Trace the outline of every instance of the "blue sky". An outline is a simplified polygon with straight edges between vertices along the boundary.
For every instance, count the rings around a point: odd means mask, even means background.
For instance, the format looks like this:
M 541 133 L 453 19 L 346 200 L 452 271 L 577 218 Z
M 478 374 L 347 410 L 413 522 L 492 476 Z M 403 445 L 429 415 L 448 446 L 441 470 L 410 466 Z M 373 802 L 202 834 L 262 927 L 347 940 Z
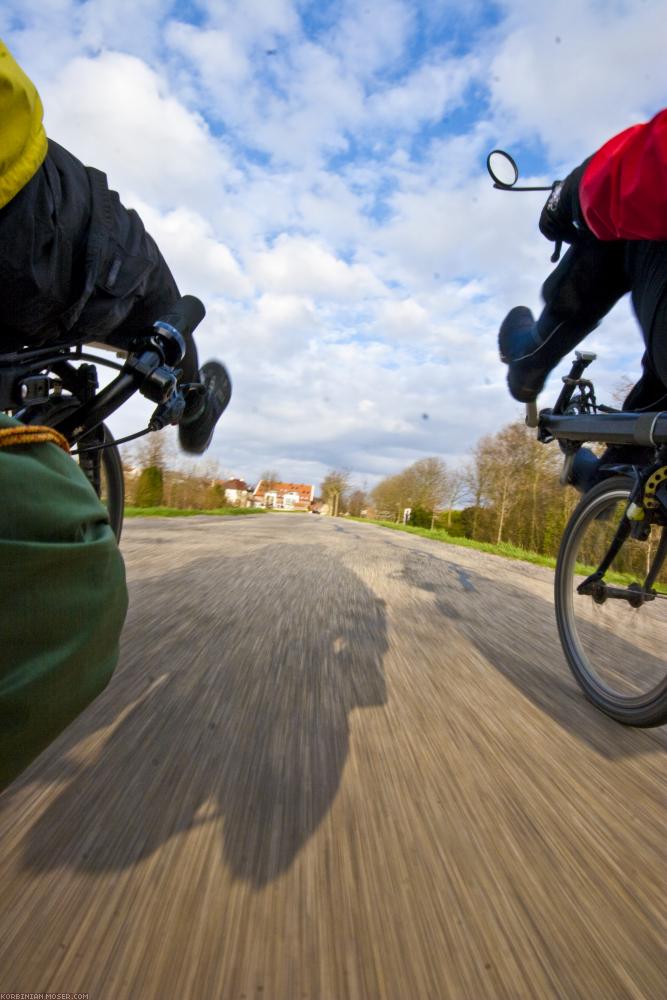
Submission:
M 209 311 L 200 333 L 201 357 L 222 356 L 233 374 L 235 397 L 210 450 L 222 473 L 253 479 L 269 466 L 290 479 L 319 483 L 328 467 L 348 468 L 355 483 L 368 485 L 427 454 L 459 466 L 477 440 L 521 414 L 507 394 L 495 347 L 498 324 L 509 307 L 521 302 L 537 310 L 551 250 L 536 230 L 542 196 L 493 192 L 484 168 L 487 151 L 498 145 L 511 149 L 526 176 L 542 182 L 561 176 L 612 135 L 664 107 L 664 0 L 504 0 L 495 4 L 469 0 L 337 0 L 206 0 L 184 3 L 150 0 L 3 0 L 0 33 L 41 91 L 48 133 L 86 162 L 105 170 L 126 205 L 137 208 L 168 259 L 182 291 L 200 295 Z M 599 352 L 598 381 L 610 392 L 622 375 L 637 376 L 642 346 L 628 306 L 622 303 L 587 343 Z M 115 418 L 116 433 L 133 431 L 147 411 L 137 402 Z

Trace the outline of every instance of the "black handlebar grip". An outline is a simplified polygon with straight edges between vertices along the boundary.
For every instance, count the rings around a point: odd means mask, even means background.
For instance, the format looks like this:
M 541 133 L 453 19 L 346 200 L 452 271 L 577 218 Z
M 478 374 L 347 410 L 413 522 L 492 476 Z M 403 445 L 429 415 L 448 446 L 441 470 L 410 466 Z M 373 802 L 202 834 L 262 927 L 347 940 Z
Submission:
M 193 333 L 206 314 L 205 305 L 197 298 L 190 295 L 185 295 L 166 313 L 160 315 L 158 322 L 168 324 L 176 328 L 181 335 L 185 337 Z

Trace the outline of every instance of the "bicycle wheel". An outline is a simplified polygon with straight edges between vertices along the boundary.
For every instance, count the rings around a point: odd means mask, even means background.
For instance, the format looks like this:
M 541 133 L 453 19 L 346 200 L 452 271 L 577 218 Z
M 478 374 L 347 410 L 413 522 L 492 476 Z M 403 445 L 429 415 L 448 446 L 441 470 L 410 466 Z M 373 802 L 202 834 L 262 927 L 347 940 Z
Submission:
M 113 437 L 106 425 L 102 426 L 80 440 L 80 446 L 84 448 L 94 442 L 92 435 L 97 435 L 97 440 L 106 447 L 88 452 L 82 451 L 79 455 L 79 464 L 108 510 L 110 524 L 118 542 L 122 531 L 124 508 L 124 479 L 121 458 Z
M 79 464 L 108 511 L 110 524 L 118 541 L 121 535 L 124 511 L 124 480 L 120 455 L 110 431 L 105 425 L 100 425 L 83 438 L 80 443 L 83 448 L 94 444 L 109 445 L 109 447 L 81 452 L 78 459 Z M 57 428 L 64 418 L 79 406 L 79 402 L 71 397 L 66 396 L 61 398 L 51 398 L 43 406 L 35 407 L 28 413 L 21 414 L 20 418 L 29 423 L 40 423 Z
M 577 588 L 599 568 L 625 515 L 632 486 L 631 478 L 621 476 L 607 479 L 590 490 L 582 499 L 570 518 L 561 542 L 555 574 L 555 605 L 560 641 L 570 667 L 587 697 L 598 708 L 621 723 L 642 727 L 657 726 L 667 721 L 667 668 L 664 660 L 667 638 L 667 567 L 662 567 L 653 586 L 655 596 L 647 600 L 642 597 L 643 583 L 656 555 L 664 528 L 653 526 L 647 539 L 626 538 L 601 581 L 586 594 L 580 593 Z

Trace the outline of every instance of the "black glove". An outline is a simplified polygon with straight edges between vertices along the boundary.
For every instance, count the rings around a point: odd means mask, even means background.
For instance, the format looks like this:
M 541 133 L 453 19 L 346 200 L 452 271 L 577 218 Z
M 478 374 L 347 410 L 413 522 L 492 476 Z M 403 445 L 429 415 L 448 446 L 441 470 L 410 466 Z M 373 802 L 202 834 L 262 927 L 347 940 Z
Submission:
M 563 241 L 574 244 L 580 236 L 582 229 L 587 230 L 581 211 L 579 200 L 579 185 L 584 172 L 589 161 L 586 160 L 566 177 L 564 181 L 556 181 L 542 211 L 539 222 L 540 231 L 550 241 Z

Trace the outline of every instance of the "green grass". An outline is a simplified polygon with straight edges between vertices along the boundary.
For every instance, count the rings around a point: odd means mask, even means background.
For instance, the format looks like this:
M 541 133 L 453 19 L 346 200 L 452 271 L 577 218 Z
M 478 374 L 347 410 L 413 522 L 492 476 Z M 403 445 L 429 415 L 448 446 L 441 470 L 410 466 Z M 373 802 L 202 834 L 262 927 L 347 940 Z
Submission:
M 126 518 L 141 517 L 187 517 L 200 515 L 215 516 L 233 516 L 265 513 L 264 509 L 257 508 L 224 507 L 213 509 L 182 509 L 159 506 L 142 508 L 138 507 L 126 506 L 124 513 Z
M 268 513 L 293 514 L 308 514 L 310 511 L 299 508 L 300 509 L 291 509 L 275 508 L 271 507 L 265 509 Z
M 511 559 L 524 561 L 553 568 L 555 567 L 555 558 L 538 554 L 521 548 L 510 543 L 502 543 L 496 544 L 477 541 L 464 537 L 450 535 L 443 529 L 429 529 L 400 524 L 394 522 L 381 520 L 373 520 L 366 518 L 351 518 L 350 520 L 371 523 L 384 527 L 431 539 L 440 542 L 477 550 Z

